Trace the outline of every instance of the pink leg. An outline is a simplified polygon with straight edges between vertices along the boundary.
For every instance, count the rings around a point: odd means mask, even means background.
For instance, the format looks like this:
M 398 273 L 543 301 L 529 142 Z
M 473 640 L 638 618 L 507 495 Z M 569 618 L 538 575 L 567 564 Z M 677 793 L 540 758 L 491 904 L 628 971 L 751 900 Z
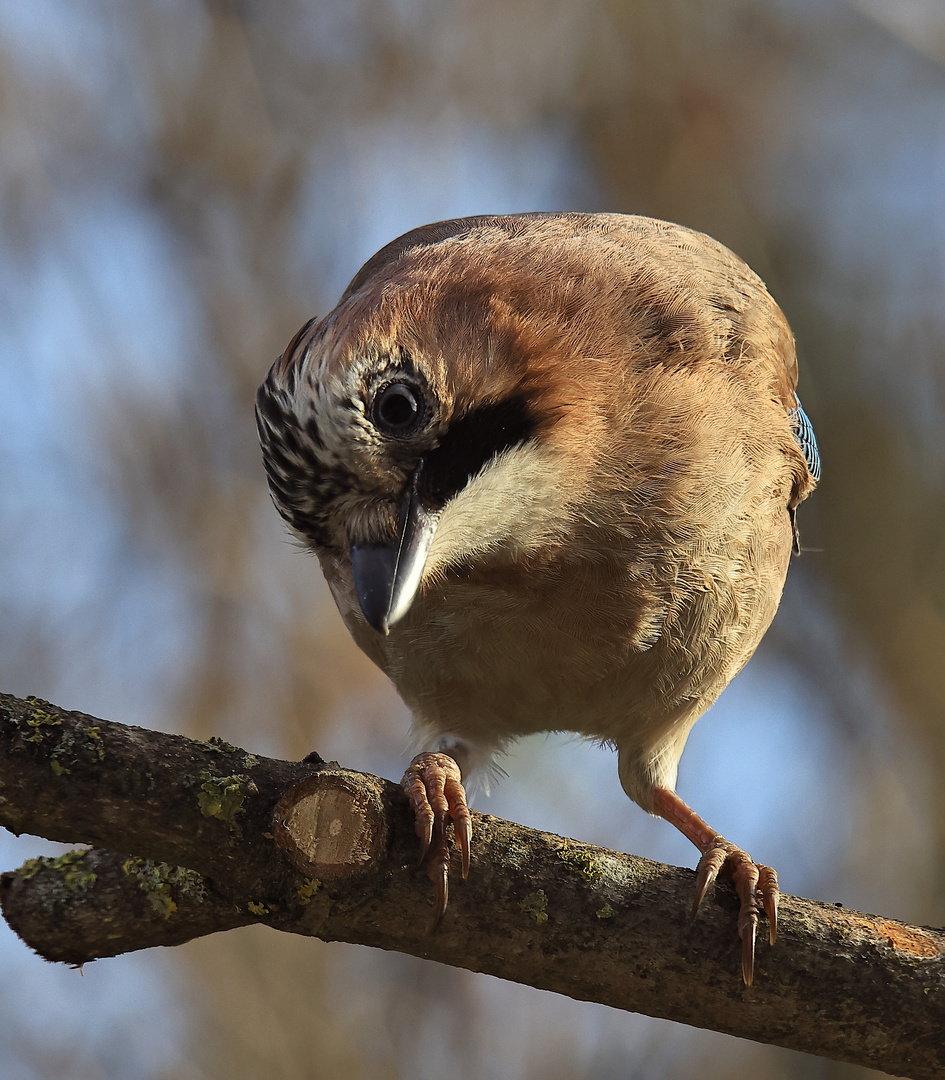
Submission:
M 776 941 L 779 894 L 777 874 L 771 867 L 755 863 L 748 854 L 713 830 L 674 792 L 658 787 L 653 793 L 654 811 L 680 830 L 702 853 L 697 869 L 696 891 L 693 912 L 697 910 L 707 892 L 720 873 L 732 880 L 741 904 L 738 920 L 738 932 L 742 942 L 742 973 L 745 984 L 750 986 L 753 978 L 756 935 L 760 911 L 764 911 L 768 919 L 770 945 Z
M 438 925 L 447 907 L 450 848 L 446 833 L 447 822 L 452 819 L 462 856 L 462 875 L 464 879 L 468 876 L 472 827 L 460 770 L 454 759 L 446 754 L 428 752 L 417 756 L 405 772 L 402 783 L 415 815 L 417 834 L 421 841 L 420 863 L 426 861 L 429 875 L 436 887 L 436 902 L 433 929 Z

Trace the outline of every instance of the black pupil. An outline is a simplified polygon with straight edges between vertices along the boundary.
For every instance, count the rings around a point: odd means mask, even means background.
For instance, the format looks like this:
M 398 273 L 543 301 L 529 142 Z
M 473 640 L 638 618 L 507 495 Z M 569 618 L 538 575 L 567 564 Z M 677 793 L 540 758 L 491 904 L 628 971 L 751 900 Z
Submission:
M 376 419 L 381 426 L 389 430 L 401 432 L 413 425 L 419 415 L 419 403 L 416 395 L 412 388 L 402 383 L 392 383 L 381 393 L 375 408 Z

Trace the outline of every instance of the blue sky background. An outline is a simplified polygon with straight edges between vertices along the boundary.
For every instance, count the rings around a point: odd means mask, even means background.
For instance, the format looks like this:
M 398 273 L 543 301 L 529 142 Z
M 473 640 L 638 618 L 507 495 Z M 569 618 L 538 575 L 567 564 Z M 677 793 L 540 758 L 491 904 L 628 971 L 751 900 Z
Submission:
M 800 521 L 812 549 L 796 562 L 771 639 L 694 732 L 681 764 L 679 790 L 714 826 L 777 867 L 785 890 L 924 923 L 942 923 L 941 726 L 935 727 L 943 619 L 943 294 L 945 263 L 945 22 L 933 2 L 896 5 L 780 0 L 719 4 L 711 20 L 694 4 L 464 3 L 452 10 L 419 0 L 219 5 L 167 0 L 136 5 L 0 0 L 0 687 L 124 722 L 228 737 L 255 751 L 302 756 L 310 747 L 351 767 L 400 776 L 409 721 L 403 706 L 347 641 L 313 562 L 291 549 L 267 500 L 252 422 L 251 391 L 302 321 L 328 308 L 363 261 L 395 235 L 422 222 L 473 213 L 568 208 L 655 213 L 713 232 L 753 262 L 785 309 L 799 338 L 803 396 L 824 450 L 826 480 Z M 4 1079 L 213 1077 L 224 1071 L 289 1077 L 349 1074 L 443 1076 L 449 1060 L 462 1076 L 714 1076 L 736 1067 L 772 1076 L 854 1076 L 789 1054 L 358 949 L 241 932 L 183 948 L 96 962 L 81 975 L 43 964 L 0 925 L 0 1055 Z M 695 851 L 666 824 L 648 819 L 622 795 L 612 752 L 556 736 L 526 740 L 505 764 L 510 777 L 479 808 L 539 827 L 691 867 Z M 267 1015 L 270 966 L 314 981 L 312 1014 Z M 6 869 L 51 846 L 1 833 L 0 860 Z M 336 1042 L 315 1052 L 297 1034 L 304 1024 Z

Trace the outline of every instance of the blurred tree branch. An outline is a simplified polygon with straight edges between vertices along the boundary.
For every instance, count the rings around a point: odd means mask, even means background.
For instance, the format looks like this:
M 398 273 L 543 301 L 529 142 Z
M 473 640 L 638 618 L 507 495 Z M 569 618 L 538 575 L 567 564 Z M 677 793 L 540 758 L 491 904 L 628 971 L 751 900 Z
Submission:
M 429 930 L 433 890 L 416 873 L 417 839 L 399 786 L 309 757 L 298 764 L 260 757 L 215 739 L 204 742 L 104 721 L 36 699 L 0 695 L 0 823 L 10 830 L 102 847 L 33 861 L 0 877 L 0 901 L 8 923 L 40 956 L 73 964 L 147 947 L 178 944 L 201 935 L 257 921 L 293 933 L 396 950 L 589 1000 L 918 1078 L 940 1077 L 945 1066 L 945 934 L 798 898 L 784 896 L 780 937 L 774 951 L 762 945 L 754 988 L 740 982 L 734 933 L 736 901 L 728 885 L 717 887 L 695 920 L 688 920 L 693 873 L 530 830 L 486 815 L 475 815 L 474 867 L 468 882 L 457 885 L 447 918 L 434 936 Z

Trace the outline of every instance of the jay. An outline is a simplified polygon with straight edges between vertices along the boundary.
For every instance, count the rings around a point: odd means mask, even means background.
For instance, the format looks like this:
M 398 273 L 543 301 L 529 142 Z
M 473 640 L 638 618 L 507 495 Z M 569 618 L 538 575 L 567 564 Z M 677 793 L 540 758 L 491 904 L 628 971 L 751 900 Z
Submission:
M 447 907 L 451 820 L 467 876 L 472 832 L 462 779 L 491 765 L 511 740 L 534 732 L 569 731 L 614 746 L 623 790 L 644 810 L 668 820 L 699 849 L 695 909 L 719 874 L 730 877 L 740 899 L 741 976 L 752 982 L 757 926 L 766 917 L 772 944 L 777 929 L 778 876 L 707 825 L 675 792 L 677 766 L 691 727 L 752 655 L 778 606 L 792 550 L 798 551 L 795 511 L 820 479 L 816 441 L 797 397 L 795 345 L 787 321 L 759 278 L 732 252 L 706 235 L 654 219 L 613 214 L 538 213 L 458 219 L 420 227 L 391 242 L 364 264 L 329 315 L 300 329 L 257 395 L 257 420 L 272 499 L 295 536 L 317 555 L 340 612 L 357 645 L 389 676 L 414 717 L 415 756 L 403 779 L 436 893 L 436 921 Z

